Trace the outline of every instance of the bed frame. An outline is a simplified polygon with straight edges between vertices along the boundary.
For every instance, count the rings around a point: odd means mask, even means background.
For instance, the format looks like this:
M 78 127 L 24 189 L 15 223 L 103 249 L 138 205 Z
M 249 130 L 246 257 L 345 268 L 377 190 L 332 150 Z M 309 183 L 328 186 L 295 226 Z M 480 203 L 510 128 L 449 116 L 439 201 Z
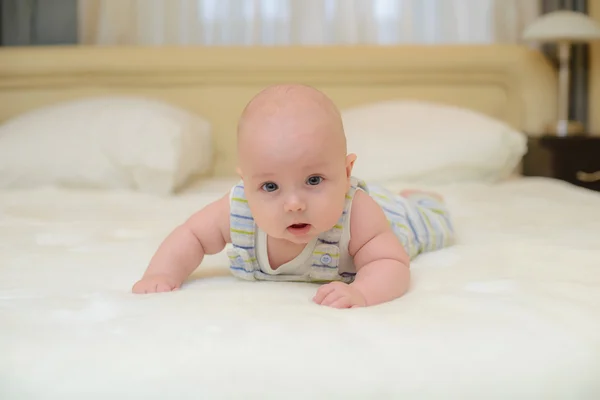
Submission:
M 434 101 L 471 108 L 507 122 L 513 126 L 534 135 L 542 132 L 546 124 L 554 119 L 556 114 L 556 72 L 539 51 L 525 47 L 512 45 L 467 45 L 461 46 L 341 47 L 241 47 L 189 47 L 89 47 L 83 46 L 8 48 L 0 48 L 0 122 L 27 110 L 59 101 L 103 94 L 133 94 L 160 98 L 205 116 L 212 123 L 216 148 L 215 176 L 234 175 L 235 160 L 234 145 L 237 117 L 250 98 L 265 85 L 283 82 L 296 82 L 314 85 L 329 94 L 341 109 L 380 100 L 408 98 Z

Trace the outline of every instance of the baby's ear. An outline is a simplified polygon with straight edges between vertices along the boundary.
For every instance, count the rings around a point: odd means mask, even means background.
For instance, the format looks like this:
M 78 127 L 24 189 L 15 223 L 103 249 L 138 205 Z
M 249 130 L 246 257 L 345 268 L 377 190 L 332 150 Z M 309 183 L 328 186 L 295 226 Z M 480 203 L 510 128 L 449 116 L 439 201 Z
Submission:
M 351 177 L 352 173 L 353 166 L 355 161 L 356 161 L 357 157 L 356 155 L 352 153 L 353 154 L 348 154 L 346 158 L 346 171 L 348 180 Z
M 237 175 L 238 175 L 240 180 L 243 182 L 244 182 L 244 178 L 242 170 L 239 166 L 235 168 Z

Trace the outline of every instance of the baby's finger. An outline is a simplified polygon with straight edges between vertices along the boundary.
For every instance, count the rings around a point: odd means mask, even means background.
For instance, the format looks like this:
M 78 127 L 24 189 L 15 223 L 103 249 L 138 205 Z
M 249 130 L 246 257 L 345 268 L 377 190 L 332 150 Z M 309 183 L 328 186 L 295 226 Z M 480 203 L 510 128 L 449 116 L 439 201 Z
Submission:
M 321 303 L 325 297 L 326 297 L 336 289 L 334 285 L 329 284 L 325 284 L 320 287 L 317 291 L 313 299 L 313 301 L 319 304 L 321 304 Z
M 132 292 L 135 294 L 143 294 L 147 292 L 147 286 L 143 281 L 139 281 L 135 283 L 132 288 Z
M 337 290 L 335 290 L 335 291 L 326 296 L 321 302 L 320 304 L 325 306 L 329 306 L 330 305 L 338 300 L 343 297 L 347 297 L 345 293 L 341 291 Z
M 329 307 L 336 308 L 350 308 L 351 306 L 351 302 L 349 297 L 347 296 L 342 296 L 328 305 Z
M 162 282 L 160 283 L 158 283 L 155 288 L 155 292 L 167 292 L 172 290 L 172 287 L 166 283 Z

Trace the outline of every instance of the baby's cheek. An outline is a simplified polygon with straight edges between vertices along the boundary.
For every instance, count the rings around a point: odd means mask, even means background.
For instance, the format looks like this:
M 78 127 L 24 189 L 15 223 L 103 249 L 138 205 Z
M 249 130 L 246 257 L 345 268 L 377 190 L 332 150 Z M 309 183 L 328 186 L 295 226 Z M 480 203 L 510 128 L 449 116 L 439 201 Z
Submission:
M 337 223 L 343 212 L 344 207 L 336 204 L 332 202 L 326 202 L 321 208 L 320 214 L 318 218 L 319 222 L 323 225 L 322 227 L 326 229 L 330 229 Z
M 262 205 L 256 208 L 258 209 L 252 211 L 253 217 L 256 224 L 260 226 L 262 230 L 267 231 L 271 231 L 274 229 L 278 229 L 280 223 L 282 223 L 283 217 L 279 211 L 272 206 Z
M 265 207 L 258 207 L 257 209 L 252 211 L 253 217 L 254 219 L 257 224 L 264 225 L 269 225 L 269 223 L 272 219 L 272 212 L 271 215 L 263 208 Z

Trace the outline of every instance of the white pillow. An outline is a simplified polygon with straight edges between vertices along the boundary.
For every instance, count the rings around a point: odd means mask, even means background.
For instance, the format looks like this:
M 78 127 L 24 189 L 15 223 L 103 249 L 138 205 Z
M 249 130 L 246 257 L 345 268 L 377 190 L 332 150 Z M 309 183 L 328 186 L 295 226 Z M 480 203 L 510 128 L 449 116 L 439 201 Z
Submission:
M 348 150 L 358 155 L 353 174 L 362 179 L 383 182 L 398 181 L 435 184 L 464 181 L 482 181 L 493 182 L 510 176 L 518 165 L 527 148 L 526 136 L 502 122 L 468 109 L 435 103 L 411 100 L 395 100 L 364 105 L 342 111 L 342 115 L 348 143 Z
M 203 118 L 182 109 L 157 100 L 138 97 L 120 96 L 105 96 L 64 102 L 36 109 L 17 116 L 0 126 L 0 189 L 29 188 L 40 186 L 133 190 L 153 194 L 168 195 L 184 185 L 189 178 L 206 174 L 211 167 L 213 155 L 210 124 Z

